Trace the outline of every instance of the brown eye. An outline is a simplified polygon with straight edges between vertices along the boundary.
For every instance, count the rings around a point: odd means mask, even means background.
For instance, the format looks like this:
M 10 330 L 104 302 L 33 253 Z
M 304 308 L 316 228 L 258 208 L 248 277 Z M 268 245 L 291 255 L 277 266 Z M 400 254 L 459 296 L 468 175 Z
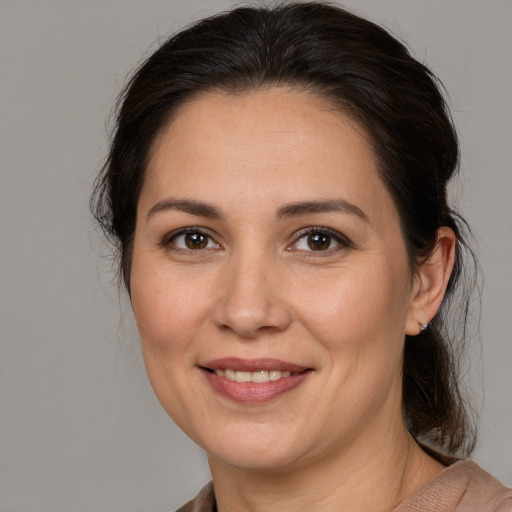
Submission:
M 184 235 L 184 241 L 187 248 L 193 250 L 198 249 L 202 249 L 207 247 L 209 239 L 209 237 L 202 233 L 197 232 L 193 233 L 188 233 Z
M 314 227 L 303 230 L 302 232 L 291 246 L 289 246 L 288 250 L 295 251 L 325 253 L 330 254 L 339 251 L 339 250 L 352 247 L 351 242 L 342 234 L 329 228 L 324 227 L 312 228 Z
M 331 236 L 327 234 L 323 233 L 313 233 L 308 235 L 307 239 L 307 243 L 309 248 L 314 251 L 321 251 L 329 249 L 331 245 Z
M 179 249 L 196 251 L 198 250 L 219 248 L 220 246 L 214 241 L 210 235 L 201 231 L 190 230 L 176 234 L 169 241 L 164 243 L 164 246 L 169 249 L 175 248 Z

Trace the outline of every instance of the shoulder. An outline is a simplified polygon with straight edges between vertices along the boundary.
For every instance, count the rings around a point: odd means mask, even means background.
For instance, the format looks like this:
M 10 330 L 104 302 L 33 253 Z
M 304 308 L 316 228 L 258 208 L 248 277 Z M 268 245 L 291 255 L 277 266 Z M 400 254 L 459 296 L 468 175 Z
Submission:
M 177 510 L 176 512 L 213 512 L 216 510 L 215 503 L 215 499 L 212 482 L 210 482 L 203 488 L 195 498 Z
M 474 461 L 467 460 L 457 462 L 443 471 L 403 501 L 391 512 L 423 512 L 427 510 L 434 510 L 438 512 L 512 512 L 512 490 L 504 486 L 494 477 L 482 469 Z M 175 512 L 215 512 L 215 497 L 211 481 L 199 493 L 194 499 Z
M 435 510 L 441 512 L 512 512 L 512 490 L 502 485 L 498 480 L 478 466 L 473 460 L 463 460 L 454 464 L 443 471 L 407 498 L 392 511 L 395 512 L 417 512 L 427 510 Z

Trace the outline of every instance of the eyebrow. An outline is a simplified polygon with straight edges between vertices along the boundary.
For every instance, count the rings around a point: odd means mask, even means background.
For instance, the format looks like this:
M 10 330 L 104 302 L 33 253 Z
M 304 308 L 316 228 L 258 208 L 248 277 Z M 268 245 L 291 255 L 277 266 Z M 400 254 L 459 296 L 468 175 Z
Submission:
M 225 217 L 218 208 L 206 203 L 192 200 L 178 199 L 173 199 L 169 198 L 158 202 L 148 211 L 147 216 L 148 221 L 153 215 L 158 213 L 173 210 L 182 211 L 194 215 L 214 219 L 221 219 Z
M 283 206 L 278 209 L 276 216 L 278 220 L 294 217 L 307 214 L 320 213 L 329 213 L 338 212 L 351 214 L 356 216 L 368 223 L 368 217 L 359 207 L 342 199 L 331 199 L 333 200 L 307 201 L 288 204 Z M 221 210 L 210 204 L 193 200 L 168 198 L 158 202 L 148 211 L 147 216 L 148 220 L 157 213 L 165 212 L 171 210 L 182 211 L 194 215 L 214 219 L 224 219 L 225 216 Z
M 351 214 L 358 217 L 365 222 L 369 222 L 367 215 L 357 206 L 342 199 L 335 199 L 331 200 L 299 202 L 286 205 L 278 209 L 277 216 L 278 219 L 282 219 L 306 214 L 319 213 L 325 213 L 338 212 Z

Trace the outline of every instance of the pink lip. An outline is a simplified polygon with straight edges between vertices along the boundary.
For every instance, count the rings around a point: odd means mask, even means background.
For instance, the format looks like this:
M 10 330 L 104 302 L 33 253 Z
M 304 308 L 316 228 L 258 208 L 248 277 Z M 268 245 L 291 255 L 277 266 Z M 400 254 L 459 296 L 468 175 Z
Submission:
M 274 359 L 245 360 L 236 358 L 224 358 L 208 362 L 200 367 L 204 376 L 215 391 L 232 401 L 253 404 L 267 402 L 300 385 L 311 372 L 310 368 Z M 254 372 L 264 370 L 290 371 L 296 374 L 277 380 L 263 383 L 243 382 L 236 382 L 216 375 L 212 370 L 224 370 L 231 369 L 237 371 L 247 371 Z

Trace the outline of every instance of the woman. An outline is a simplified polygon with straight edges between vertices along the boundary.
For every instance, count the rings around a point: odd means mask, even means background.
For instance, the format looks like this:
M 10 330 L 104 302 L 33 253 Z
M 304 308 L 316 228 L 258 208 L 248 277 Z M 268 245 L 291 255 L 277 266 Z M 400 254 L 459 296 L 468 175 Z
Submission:
M 138 69 L 122 97 L 111 152 L 96 189 L 94 213 L 119 247 L 122 277 L 130 295 L 150 382 L 161 404 L 179 426 L 207 452 L 213 481 L 181 511 L 305 510 L 404 511 L 409 510 L 512 511 L 512 493 L 471 461 L 456 459 L 470 455 L 475 438 L 458 386 L 458 377 L 446 324 L 446 308 L 463 272 L 463 220 L 447 205 L 446 186 L 458 166 L 457 138 L 435 77 L 384 30 L 343 10 L 319 3 L 294 3 L 274 8 L 241 8 L 203 21 L 170 39 Z

